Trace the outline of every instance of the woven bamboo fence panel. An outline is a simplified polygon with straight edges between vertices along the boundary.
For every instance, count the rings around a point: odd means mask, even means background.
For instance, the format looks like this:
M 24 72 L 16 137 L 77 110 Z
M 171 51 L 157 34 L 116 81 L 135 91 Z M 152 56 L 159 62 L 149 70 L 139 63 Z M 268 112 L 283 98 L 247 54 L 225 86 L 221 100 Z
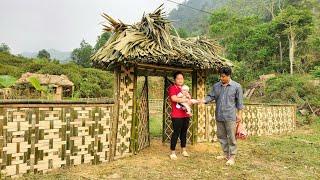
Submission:
M 243 113 L 243 124 L 247 131 L 249 136 L 254 135 L 259 135 L 257 136 L 266 135 L 270 135 L 290 132 L 294 131 L 296 122 L 296 105 L 288 105 L 266 104 L 246 104 Z M 207 105 L 206 112 L 206 119 L 208 126 L 206 126 L 206 138 L 211 142 L 216 140 L 216 135 L 215 112 L 215 104 L 211 104 Z
M 140 95 L 137 101 L 138 108 L 137 112 L 138 126 L 138 151 L 139 151 L 149 146 L 150 146 L 150 139 L 149 122 L 149 118 L 148 99 L 148 82 L 146 78 Z
M 43 173 L 59 167 L 76 165 L 86 163 L 95 164 L 109 161 L 110 139 L 110 124 L 112 120 L 113 104 L 84 104 L 79 105 L 75 104 L 70 105 L 62 104 L 34 104 L 30 105 L 17 104 L 13 105 L 0 105 L 0 152 L 1 178 L 8 177 L 16 177 L 28 172 Z

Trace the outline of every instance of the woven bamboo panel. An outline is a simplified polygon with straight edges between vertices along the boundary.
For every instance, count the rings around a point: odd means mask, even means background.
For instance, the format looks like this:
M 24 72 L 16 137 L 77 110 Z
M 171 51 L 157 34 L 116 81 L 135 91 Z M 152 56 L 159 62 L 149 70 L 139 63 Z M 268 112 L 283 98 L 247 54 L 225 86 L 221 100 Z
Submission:
M 206 120 L 206 108 L 204 104 L 199 104 L 198 107 L 198 121 L 197 142 L 201 142 L 206 141 L 207 137 L 207 133 L 206 135 L 207 130 L 206 127 L 208 127 L 208 124 Z M 206 94 L 205 83 L 205 75 L 203 71 L 198 71 L 197 74 L 197 99 L 202 99 L 204 98 Z
M 139 151 L 149 146 L 150 144 L 150 140 L 149 123 L 149 119 L 148 96 L 148 85 L 147 78 L 145 78 L 145 80 L 141 93 L 138 98 L 137 102 L 138 108 L 137 112 L 138 126 L 138 151 Z
M 295 127 L 295 121 L 296 107 L 293 105 L 273 105 L 255 104 L 249 105 L 251 104 L 246 104 L 243 113 L 243 122 L 244 126 L 248 132 L 248 135 L 269 135 L 290 132 L 294 131 Z M 207 132 L 209 136 L 208 139 L 211 142 L 216 139 L 215 111 L 215 104 L 211 104 L 206 107 L 207 119 L 209 125 L 207 128 Z
M 217 136 L 216 131 L 217 133 L 217 128 L 215 118 L 215 107 L 214 105 L 210 105 L 206 107 L 206 124 L 209 124 L 206 127 L 206 135 L 207 139 L 209 142 L 213 142 L 217 140 Z
M 0 134 L 0 145 L 1 153 L 0 157 L 1 173 L 8 177 L 16 177 L 28 172 L 38 172 L 43 173 L 59 167 L 87 163 L 95 164 L 101 162 L 105 162 L 109 161 L 110 130 L 110 123 L 113 109 L 113 105 L 104 105 L 99 107 L 87 105 L 85 106 L 59 107 L 59 105 L 47 105 L 43 106 L 39 105 L 39 107 L 0 107 L 0 114 L 1 129 Z
M 119 110 L 118 125 L 117 142 L 116 147 L 115 158 L 118 158 L 130 155 L 130 143 L 131 129 L 133 117 L 133 104 L 134 82 L 134 69 L 133 67 L 129 67 L 121 66 L 120 78 L 119 91 Z
M 163 134 L 164 132 L 164 137 L 163 141 L 166 142 L 170 142 L 170 141 L 173 131 L 172 123 L 171 118 L 170 111 L 171 113 L 171 103 L 168 96 L 165 96 L 164 105 L 165 106 L 164 109 L 165 110 L 164 127 L 163 127 L 164 129 Z

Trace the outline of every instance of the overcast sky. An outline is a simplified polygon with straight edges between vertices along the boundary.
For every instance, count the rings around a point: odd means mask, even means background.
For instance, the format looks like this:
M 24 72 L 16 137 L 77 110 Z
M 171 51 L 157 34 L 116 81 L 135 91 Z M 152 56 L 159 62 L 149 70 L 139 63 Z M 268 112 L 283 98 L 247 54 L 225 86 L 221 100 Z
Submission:
M 47 49 L 51 48 L 63 51 L 70 51 L 79 46 L 82 39 L 94 45 L 98 35 L 102 33 L 102 27 L 101 23 L 105 20 L 100 16 L 104 12 L 117 19 L 119 19 L 126 23 L 132 23 L 140 20 L 144 12 L 151 12 L 164 2 L 167 13 L 177 6 L 165 0 L 0 0 L 0 43 L 6 43 L 11 48 L 11 52 L 15 54 L 26 52 L 36 52 L 42 49 Z M 182 2 L 185 0 L 174 0 L 177 2 Z

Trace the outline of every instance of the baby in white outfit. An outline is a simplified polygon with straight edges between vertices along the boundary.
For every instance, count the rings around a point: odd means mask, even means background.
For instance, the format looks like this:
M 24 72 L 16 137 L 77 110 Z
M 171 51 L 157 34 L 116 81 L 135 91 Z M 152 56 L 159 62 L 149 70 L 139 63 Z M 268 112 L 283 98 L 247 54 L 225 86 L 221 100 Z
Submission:
M 198 101 L 194 99 L 191 99 L 191 97 L 189 91 L 189 87 L 187 85 L 183 85 L 181 88 L 181 91 L 178 95 L 177 93 L 177 97 L 181 98 L 185 98 L 190 99 L 193 104 L 198 103 Z M 185 110 L 186 111 L 188 115 L 192 116 L 192 110 L 188 103 L 177 103 L 176 107 L 179 109 L 181 108 Z

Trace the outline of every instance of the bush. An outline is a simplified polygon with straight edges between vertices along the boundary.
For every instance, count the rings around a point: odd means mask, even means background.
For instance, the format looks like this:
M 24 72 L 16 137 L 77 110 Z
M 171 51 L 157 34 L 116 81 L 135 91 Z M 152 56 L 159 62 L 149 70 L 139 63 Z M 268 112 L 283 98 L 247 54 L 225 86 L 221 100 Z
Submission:
M 312 106 L 320 107 L 320 91 L 317 91 L 320 87 L 311 82 L 312 78 L 310 75 L 283 75 L 270 79 L 266 83 L 264 102 L 270 102 L 295 103 L 301 106 L 308 102 Z
M 315 67 L 311 72 L 312 75 L 317 78 L 320 78 L 320 66 L 315 66 Z

